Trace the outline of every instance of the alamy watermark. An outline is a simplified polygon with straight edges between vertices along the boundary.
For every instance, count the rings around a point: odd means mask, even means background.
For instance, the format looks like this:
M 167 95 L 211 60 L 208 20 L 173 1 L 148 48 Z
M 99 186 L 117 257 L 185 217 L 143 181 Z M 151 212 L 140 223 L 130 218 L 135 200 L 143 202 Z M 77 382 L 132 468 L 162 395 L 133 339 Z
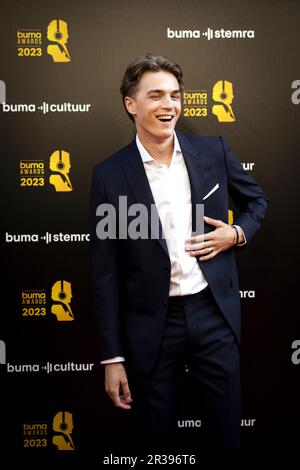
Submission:
M 145 205 L 141 203 L 130 204 L 128 207 L 127 196 L 119 196 L 118 207 L 109 203 L 104 203 L 99 205 L 96 210 L 96 214 L 100 219 L 96 226 L 96 234 L 99 240 L 112 239 L 130 239 L 134 240 L 141 239 L 159 239 L 163 238 L 169 240 L 175 236 L 174 217 L 174 212 L 177 208 L 167 208 L 161 209 L 159 214 L 155 204 L 151 204 L 150 209 Z M 194 223 L 195 230 L 190 229 L 190 233 L 185 234 L 187 238 L 204 233 L 204 204 L 195 204 Z M 188 211 L 192 215 L 192 204 L 187 204 L 184 210 Z
M 2 340 L 0 340 L 0 364 L 4 365 L 5 363 L 6 365 L 6 345 L 4 341 Z
M 0 104 L 2 104 L 6 102 L 6 85 L 4 81 L 0 80 Z

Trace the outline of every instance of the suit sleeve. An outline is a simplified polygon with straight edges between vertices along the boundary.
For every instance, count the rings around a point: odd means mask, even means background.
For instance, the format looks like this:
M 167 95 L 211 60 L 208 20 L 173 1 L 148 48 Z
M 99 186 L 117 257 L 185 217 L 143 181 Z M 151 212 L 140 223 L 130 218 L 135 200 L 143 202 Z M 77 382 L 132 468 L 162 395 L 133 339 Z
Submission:
M 234 156 L 225 140 L 221 137 L 223 147 L 228 178 L 228 193 L 239 210 L 239 215 L 234 221 L 235 225 L 240 226 L 244 233 L 248 244 L 253 238 L 259 229 L 262 221 L 265 217 L 269 201 L 268 197 L 265 194 L 249 173 L 244 170 L 239 160 Z
M 122 345 L 122 330 L 119 299 L 119 278 L 118 267 L 117 240 L 110 237 L 105 239 L 99 239 L 96 232 L 98 224 L 101 218 L 96 213 L 97 209 L 100 204 L 107 204 L 108 202 L 103 181 L 100 174 L 99 167 L 95 167 L 92 178 L 90 201 L 90 236 L 91 242 L 90 246 L 91 254 L 92 285 L 94 294 L 97 335 L 101 361 L 119 356 L 124 356 Z

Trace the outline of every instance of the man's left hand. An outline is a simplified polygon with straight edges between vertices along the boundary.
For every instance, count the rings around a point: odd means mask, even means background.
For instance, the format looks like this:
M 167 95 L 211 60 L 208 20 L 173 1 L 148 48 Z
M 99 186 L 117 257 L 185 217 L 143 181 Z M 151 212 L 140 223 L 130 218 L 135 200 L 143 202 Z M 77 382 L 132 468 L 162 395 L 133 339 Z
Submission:
M 214 258 L 217 254 L 230 248 L 236 244 L 237 239 L 235 229 L 231 226 L 219 220 L 213 219 L 205 216 L 204 221 L 208 224 L 213 226 L 216 228 L 211 232 L 206 234 L 194 236 L 187 240 L 186 249 L 190 254 L 192 256 L 199 256 L 199 261 L 205 261 Z

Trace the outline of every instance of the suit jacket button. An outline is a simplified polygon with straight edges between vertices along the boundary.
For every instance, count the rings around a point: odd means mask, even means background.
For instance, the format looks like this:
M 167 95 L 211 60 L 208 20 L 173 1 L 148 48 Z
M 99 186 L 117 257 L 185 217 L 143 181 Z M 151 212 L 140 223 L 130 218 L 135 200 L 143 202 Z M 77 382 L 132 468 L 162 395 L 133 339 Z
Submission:
M 167 304 L 167 300 L 163 300 L 162 304 L 163 302 L 163 305 L 165 305 Z

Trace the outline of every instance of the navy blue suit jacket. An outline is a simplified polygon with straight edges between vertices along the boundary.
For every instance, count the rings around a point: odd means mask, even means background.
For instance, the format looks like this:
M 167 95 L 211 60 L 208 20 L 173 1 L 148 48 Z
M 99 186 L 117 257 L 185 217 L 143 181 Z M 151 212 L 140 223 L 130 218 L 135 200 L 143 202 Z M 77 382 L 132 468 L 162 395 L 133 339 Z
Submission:
M 100 219 L 96 215 L 96 210 L 99 204 L 110 203 L 116 208 L 118 218 L 119 195 L 127 196 L 128 204 L 143 203 L 149 210 L 154 201 L 142 160 L 134 141 L 94 168 L 91 192 L 91 229 L 92 275 L 95 298 L 96 321 L 99 334 L 100 359 L 103 360 L 122 355 L 138 370 L 146 372 L 150 370 L 155 360 L 163 333 L 168 301 L 170 282 L 170 261 L 165 239 L 113 239 L 99 240 L 96 235 L 96 226 Z M 268 200 L 262 190 L 231 152 L 222 137 L 202 137 L 177 133 L 189 176 L 191 188 L 193 230 L 195 222 L 195 204 L 204 204 L 206 216 L 228 222 L 228 201 L 229 195 L 240 212 L 234 222 L 243 229 L 248 243 L 253 239 L 266 212 Z M 219 254 L 211 260 L 199 263 L 219 308 L 238 339 L 240 338 L 240 298 L 234 248 Z M 203 197 L 218 183 L 220 187 L 203 201 Z M 215 228 L 205 224 L 204 231 L 209 232 Z M 131 221 L 129 216 L 127 223 Z

